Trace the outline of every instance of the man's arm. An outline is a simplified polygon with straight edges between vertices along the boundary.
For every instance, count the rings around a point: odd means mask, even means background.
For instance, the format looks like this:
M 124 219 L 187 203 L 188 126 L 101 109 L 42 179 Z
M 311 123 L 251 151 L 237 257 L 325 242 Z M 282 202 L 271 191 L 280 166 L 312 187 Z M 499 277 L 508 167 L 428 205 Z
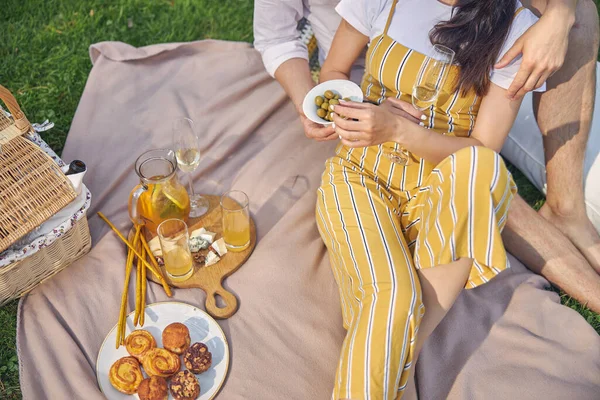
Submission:
M 302 42 L 297 26 L 304 13 L 304 6 L 302 0 L 279 1 L 275 0 L 256 0 L 254 6 L 254 19 L 253 23 L 254 33 L 254 46 L 261 54 L 267 72 L 273 77 L 278 67 L 286 61 L 293 58 L 301 58 L 308 60 L 307 46 Z
M 338 138 L 331 126 L 324 126 L 310 121 L 304 114 L 302 108 L 303 100 L 306 95 L 315 85 L 310 72 L 308 61 L 302 58 L 293 58 L 286 61 L 279 66 L 275 72 L 275 78 L 281 85 L 294 104 L 297 110 L 304 128 L 305 133 L 307 137 L 319 141 L 323 141 L 334 140 Z
M 306 46 L 302 41 L 296 26 L 304 13 L 304 6 L 302 0 L 289 1 L 265 0 L 255 0 L 254 23 L 255 48 L 261 53 L 267 72 L 279 82 L 296 107 L 302 121 L 306 136 L 319 141 L 337 139 L 332 128 L 313 123 L 305 117 L 302 111 L 302 103 L 306 94 L 315 84 L 312 78 L 308 62 L 308 51 Z
M 519 71 L 507 92 L 507 96 L 512 99 L 521 98 L 528 92 L 539 88 L 556 71 L 561 68 L 564 61 L 568 46 L 569 33 L 575 21 L 575 13 L 578 0 L 547 0 L 545 9 L 537 9 L 541 15 L 540 20 L 518 39 L 494 68 L 504 68 L 514 59 L 522 53 L 523 57 Z
M 274 74 L 276 79 L 281 85 L 296 107 L 299 113 L 302 113 L 302 103 L 306 94 L 315 86 L 315 83 L 310 72 L 309 64 L 307 60 L 300 58 L 294 58 L 286 61 L 278 67 Z
M 304 6 L 302 0 L 288 1 L 264 0 L 255 0 L 254 24 L 255 48 L 261 53 L 265 67 L 270 75 L 277 79 L 293 102 L 297 109 L 301 112 L 301 104 L 304 96 L 314 85 L 309 68 L 307 47 L 302 41 L 297 26 L 304 13 Z

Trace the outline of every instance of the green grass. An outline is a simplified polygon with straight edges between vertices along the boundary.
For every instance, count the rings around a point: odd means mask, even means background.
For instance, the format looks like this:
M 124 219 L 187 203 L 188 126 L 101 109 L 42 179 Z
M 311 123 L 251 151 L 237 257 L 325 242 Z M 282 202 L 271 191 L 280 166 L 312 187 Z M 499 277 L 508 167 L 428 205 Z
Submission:
M 20 393 L 17 356 L 16 349 L 16 323 L 17 317 L 16 315 L 18 302 L 14 301 L 5 306 L 0 309 L 0 399 L 15 399 L 20 398 Z
M 12 90 L 31 122 L 41 122 L 48 118 L 57 124 L 44 138 L 59 153 L 63 148 L 69 127 L 91 67 L 88 52 L 89 45 L 100 41 L 117 40 L 140 46 L 156 43 L 188 41 L 208 38 L 243 41 L 252 41 L 252 0 L 2 0 L 0 15 L 2 30 L 0 37 L 0 83 Z M 13 400 L 21 398 L 19 385 L 15 342 L 17 301 L 0 308 L 0 399 Z M 519 172 L 515 174 L 521 193 L 532 206 L 539 208 L 543 203 L 543 197 Z M 563 303 L 581 313 L 594 328 L 600 332 L 600 316 L 589 311 L 573 300 L 563 295 Z
M 0 37 L 0 82 L 14 92 L 30 121 L 53 120 L 57 125 L 45 139 L 57 151 L 61 152 L 75 110 L 84 87 L 91 65 L 88 53 L 89 45 L 100 41 L 117 40 L 140 46 L 164 42 L 188 41 L 208 38 L 243 41 L 252 41 L 252 14 L 253 4 L 250 0 L 95 0 L 2 0 L 0 15 L 2 30 Z

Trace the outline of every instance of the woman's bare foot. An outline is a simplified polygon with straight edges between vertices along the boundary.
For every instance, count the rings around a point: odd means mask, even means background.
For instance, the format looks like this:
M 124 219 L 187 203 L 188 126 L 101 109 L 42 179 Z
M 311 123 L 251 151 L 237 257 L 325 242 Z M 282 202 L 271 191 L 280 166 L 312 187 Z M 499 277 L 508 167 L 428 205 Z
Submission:
M 591 222 L 585 213 L 585 210 L 576 212 L 559 214 L 552 209 L 548 203 L 545 203 L 539 211 L 539 214 L 552 224 L 566 236 L 583 255 L 598 274 L 600 274 L 600 236 Z

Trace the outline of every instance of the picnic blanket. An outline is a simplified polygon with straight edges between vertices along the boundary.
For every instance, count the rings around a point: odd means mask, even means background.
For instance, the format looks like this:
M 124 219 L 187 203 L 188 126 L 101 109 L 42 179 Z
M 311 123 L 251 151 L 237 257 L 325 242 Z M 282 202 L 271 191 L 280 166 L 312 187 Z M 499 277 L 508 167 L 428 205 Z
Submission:
M 231 188 L 245 191 L 251 200 L 250 210 L 257 224 L 258 244 L 249 261 L 225 283 L 240 299 L 240 310 L 230 319 L 219 321 L 232 348 L 229 374 L 218 399 L 304 400 L 330 398 L 341 344 L 344 337 L 338 293 L 326 252 L 315 225 L 316 192 L 326 157 L 332 156 L 335 143 L 318 143 L 305 138 L 294 108 L 280 87 L 265 73 L 259 54 L 247 44 L 217 41 L 203 41 L 183 44 L 166 44 L 137 48 L 111 41 L 91 46 L 92 68 L 62 156 L 65 160 L 82 159 L 90 166 L 86 181 L 95 198 L 89 216 L 94 246 L 89 254 L 21 299 L 18 316 L 18 348 L 24 399 L 102 399 L 94 369 L 101 342 L 117 320 L 124 277 L 125 247 L 94 213 L 102 210 L 124 233 L 130 228 L 127 213 L 128 192 L 138 183 L 133 168 L 135 158 L 145 150 L 171 146 L 171 121 L 177 116 L 191 116 L 200 128 L 204 156 L 195 177 L 195 188 L 206 194 L 219 194 Z M 597 399 L 600 395 L 600 338 L 578 313 L 559 304 L 558 294 L 545 290 L 549 283 L 511 258 L 512 268 L 482 287 L 464 292 L 425 347 L 418 362 L 418 384 L 422 399 Z M 174 299 L 203 307 L 205 296 L 200 289 L 174 290 Z M 168 300 L 160 285 L 149 284 L 148 303 Z M 130 310 L 134 307 L 131 289 Z

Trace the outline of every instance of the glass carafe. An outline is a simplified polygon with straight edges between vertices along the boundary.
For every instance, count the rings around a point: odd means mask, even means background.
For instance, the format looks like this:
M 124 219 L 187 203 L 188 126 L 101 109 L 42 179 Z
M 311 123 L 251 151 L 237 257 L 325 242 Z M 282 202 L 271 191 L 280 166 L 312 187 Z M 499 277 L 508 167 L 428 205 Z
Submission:
M 129 197 L 129 212 L 131 220 L 135 223 L 145 225 L 154 235 L 159 224 L 165 220 L 175 218 L 183 220 L 187 222 L 190 210 L 190 201 L 186 190 L 177 177 L 176 170 L 177 163 L 175 153 L 168 149 L 146 151 L 136 160 L 135 170 L 140 179 L 141 184 L 135 187 Z

